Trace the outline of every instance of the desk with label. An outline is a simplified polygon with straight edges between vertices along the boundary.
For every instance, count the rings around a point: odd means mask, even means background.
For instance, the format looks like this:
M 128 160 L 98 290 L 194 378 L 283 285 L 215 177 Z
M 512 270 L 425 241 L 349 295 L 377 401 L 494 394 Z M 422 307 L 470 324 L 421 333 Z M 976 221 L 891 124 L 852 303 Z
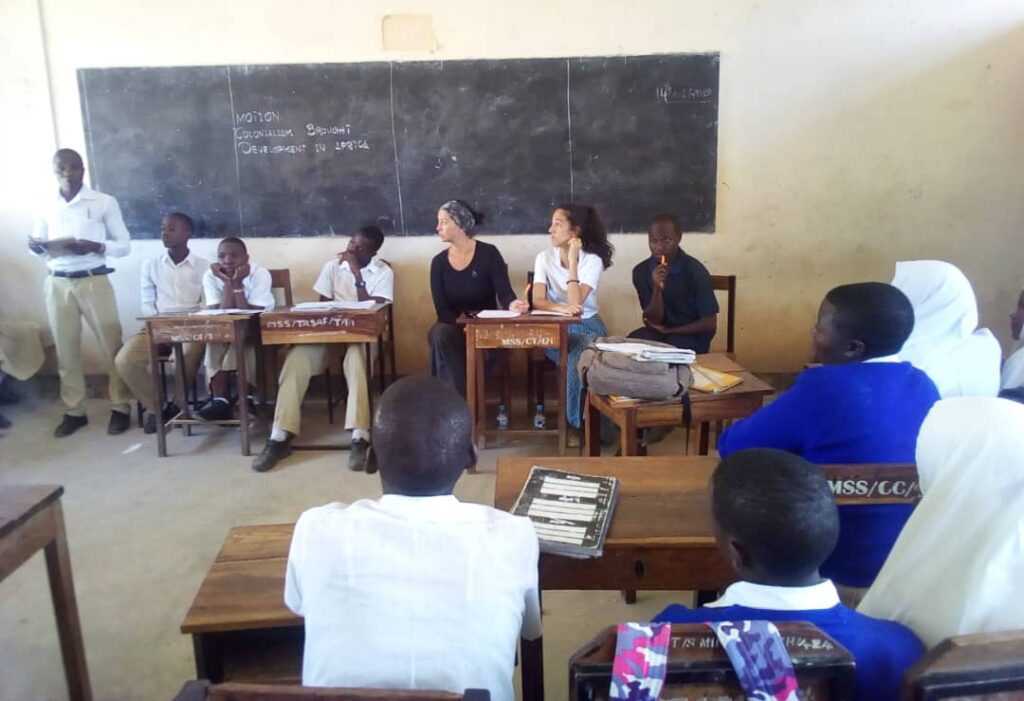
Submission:
M 521 350 L 554 348 L 559 350 L 559 360 L 556 380 L 558 388 L 558 429 L 528 430 L 530 435 L 557 433 L 559 454 L 565 455 L 567 442 L 566 378 L 568 353 L 568 326 L 579 322 L 579 317 L 529 313 L 509 318 L 481 318 L 477 316 L 461 316 L 457 322 L 465 327 L 467 367 L 466 374 L 467 401 L 473 421 L 474 439 L 479 449 L 484 449 L 487 434 L 492 433 L 486 427 L 486 397 L 484 363 L 484 349 L 521 349 Z M 501 433 L 515 433 L 510 430 Z

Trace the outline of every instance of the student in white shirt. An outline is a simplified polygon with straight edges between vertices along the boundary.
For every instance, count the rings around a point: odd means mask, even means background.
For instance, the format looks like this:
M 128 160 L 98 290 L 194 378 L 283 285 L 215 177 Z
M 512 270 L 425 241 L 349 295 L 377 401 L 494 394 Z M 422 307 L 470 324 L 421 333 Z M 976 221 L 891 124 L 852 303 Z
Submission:
M 91 329 L 108 364 L 108 389 L 112 410 L 108 427 L 108 434 L 118 434 L 127 430 L 130 424 L 131 393 L 114 369 L 114 360 L 122 344 L 122 332 L 113 289 L 107 277 L 113 270 L 106 266 L 106 256 L 123 257 L 130 252 L 130 239 L 117 202 L 113 197 L 93 190 L 83 184 L 85 169 L 80 155 L 72 149 L 59 149 L 52 160 L 60 191 L 45 204 L 28 245 L 33 254 L 46 259 L 49 274 L 43 287 L 49 322 L 56 346 L 61 386 L 61 397 L 67 407 L 62 421 L 53 434 L 57 437 L 69 436 L 89 422 L 84 409 L 85 383 L 81 357 L 82 318 Z
M 1003 366 L 1001 376 L 1001 389 L 1003 394 L 1018 401 L 1024 401 L 1024 343 L 1021 338 L 1024 321 L 1024 290 L 1018 296 L 1016 309 L 1010 317 L 1010 327 L 1012 339 L 1019 343 L 1018 349 L 1006 360 Z
M 344 505 L 337 502 L 308 510 L 297 521 L 289 553 L 284 596 L 286 606 L 306 620 L 302 681 L 307 686 L 445 690 L 460 693 L 468 688 L 489 689 L 493 701 L 514 701 L 512 678 L 518 638 L 535 639 L 542 634 L 538 590 L 538 541 L 530 521 L 480 504 L 461 503 L 451 492 L 463 471 L 476 463 L 469 412 L 461 395 L 433 377 L 412 376 L 392 384 L 380 400 L 370 461 L 379 467 L 384 496 Z
M 919 432 L 916 458 L 922 497 L 858 610 L 869 615 L 894 619 L 910 626 L 929 648 L 950 636 L 1024 629 L 1024 584 L 1024 405 L 1004 399 L 975 397 L 947 399 L 936 403 Z
M 578 430 L 581 425 L 580 397 L 582 387 L 576 367 L 580 355 L 594 339 L 608 334 L 606 328 L 598 313 L 597 289 L 602 271 L 611 266 L 614 249 L 609 242 L 604 223 L 593 207 L 579 204 L 568 204 L 557 207 L 553 212 L 549 231 L 552 247 L 538 254 L 535 261 L 532 296 L 534 309 L 556 311 L 580 317 L 580 322 L 569 326 L 569 352 L 567 378 L 567 415 L 571 427 L 577 430 L 569 440 L 578 445 Z M 558 362 L 558 349 L 549 349 L 545 355 L 554 362 Z
M 389 303 L 393 298 L 394 275 L 390 266 L 374 256 L 383 243 L 384 235 L 376 225 L 360 228 L 350 239 L 347 248 L 325 264 L 313 288 L 320 296 L 321 301 L 374 302 Z M 280 374 L 272 431 L 262 453 L 253 460 L 252 467 L 255 471 L 267 471 L 292 452 L 291 439 L 300 432 L 302 402 L 312 376 L 325 371 L 332 352 L 339 352 L 338 346 L 323 344 L 303 344 L 290 347 Z M 366 374 L 367 362 L 364 344 L 350 344 L 339 351 L 344 355 L 343 370 L 348 391 L 345 428 L 352 431 L 348 467 L 354 470 L 363 470 L 370 441 L 369 389 Z
M 272 310 L 276 304 L 272 293 L 272 281 L 269 271 L 258 265 L 250 263 L 246 247 L 243 241 L 236 237 L 227 237 L 220 242 L 217 252 L 218 262 L 212 264 L 203 277 L 204 296 L 208 308 Z M 206 348 L 205 363 L 207 375 L 210 379 L 211 399 L 197 412 L 200 418 L 207 421 L 227 420 L 231 415 L 231 399 L 229 393 L 229 377 L 237 368 L 237 360 L 231 344 L 221 343 L 209 343 Z M 246 367 L 254 372 L 256 367 L 254 350 L 250 345 L 245 352 Z M 243 392 L 248 392 L 250 388 L 238 388 L 239 397 Z
M 904 292 L 913 305 L 915 318 L 913 331 L 900 352 L 901 359 L 910 362 L 930 376 L 942 398 L 961 396 L 994 396 L 998 395 L 1001 351 L 998 341 L 988 329 L 977 328 L 979 319 L 976 297 L 967 277 L 954 265 L 941 261 L 922 260 L 897 262 L 892 284 Z
M 161 239 L 167 251 L 143 262 L 140 277 L 141 312 L 144 317 L 160 313 L 196 311 L 202 307 L 203 277 L 211 263 L 190 251 L 187 245 L 195 229 L 192 219 L 182 212 L 173 212 L 163 217 L 161 224 Z M 116 358 L 117 371 L 147 412 L 143 431 L 148 434 L 155 433 L 158 410 L 154 393 L 149 352 L 150 344 L 147 331 L 144 325 L 140 331 L 123 345 Z M 185 387 L 190 385 L 198 369 L 205 346 L 201 343 L 182 344 L 185 363 Z M 173 383 L 175 395 L 173 404 L 163 408 L 161 415 L 164 420 L 177 413 L 185 398 L 178 395 L 177 383 Z

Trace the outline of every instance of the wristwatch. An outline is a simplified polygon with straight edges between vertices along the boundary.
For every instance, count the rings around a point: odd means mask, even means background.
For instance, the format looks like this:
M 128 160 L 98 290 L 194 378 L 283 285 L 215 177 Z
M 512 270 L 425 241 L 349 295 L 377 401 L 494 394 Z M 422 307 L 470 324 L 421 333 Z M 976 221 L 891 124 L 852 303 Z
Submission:
M 355 282 L 355 287 L 359 289 L 363 289 L 366 287 L 366 283 L 364 280 L 360 279 Z

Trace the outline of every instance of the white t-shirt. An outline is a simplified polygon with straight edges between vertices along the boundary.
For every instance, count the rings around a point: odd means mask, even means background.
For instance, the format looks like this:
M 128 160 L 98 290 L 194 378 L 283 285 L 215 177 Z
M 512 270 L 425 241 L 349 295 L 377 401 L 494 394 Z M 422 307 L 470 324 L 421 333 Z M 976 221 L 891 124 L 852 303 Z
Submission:
M 71 201 L 65 201 L 59 191 L 46 199 L 35 222 L 33 237 L 44 240 L 75 238 L 102 243 L 105 247 L 105 252 L 80 255 L 66 255 L 53 257 L 43 253 L 50 271 L 73 272 L 93 269 L 104 265 L 107 257 L 124 257 L 130 253 L 130 235 L 124 223 L 121 211 L 115 198 L 94 190 L 83 184 L 80 190 Z
M 325 264 L 313 288 L 319 294 L 335 301 L 358 302 L 358 291 L 355 285 L 355 279 L 348 262 L 340 263 L 335 258 Z M 366 292 L 371 297 L 380 297 L 392 302 L 393 298 L 394 275 L 392 268 L 375 256 L 366 267 L 361 269 L 361 276 L 366 285 Z
M 272 291 L 272 279 L 268 270 L 255 264 L 250 264 L 250 272 L 242 281 L 242 285 L 246 299 L 250 305 L 262 307 L 267 311 L 273 310 L 275 306 L 275 301 Z M 203 276 L 203 286 L 206 305 L 212 307 L 221 303 L 224 285 L 224 281 L 214 275 L 212 271 L 207 269 Z
M 541 632 L 538 586 L 538 541 L 530 520 L 476 504 L 460 503 L 454 496 L 420 497 L 385 495 L 378 500 L 361 500 L 347 506 L 336 502 L 305 511 L 297 522 L 289 553 L 284 597 L 287 607 L 305 619 L 304 686 L 440 689 L 460 693 L 468 688 L 488 688 L 494 701 L 514 701 L 512 678 L 518 638 L 536 639 Z
M 536 256 L 534 271 L 534 283 L 542 283 L 546 285 L 546 296 L 549 301 L 562 304 L 568 304 L 567 285 L 569 270 L 561 265 L 560 248 L 551 247 Z M 582 319 L 592 318 L 598 314 L 597 292 L 600 275 L 603 270 L 603 264 L 601 258 L 595 254 L 581 251 L 577 268 L 580 284 L 589 286 L 592 290 L 584 301 Z
M 196 310 L 201 307 L 203 292 L 203 280 L 205 273 L 209 271 L 209 262 L 190 251 L 188 255 L 181 263 L 175 264 L 167 252 L 143 262 L 140 277 L 140 292 L 141 310 L 143 315 L 153 315 L 158 313 Z

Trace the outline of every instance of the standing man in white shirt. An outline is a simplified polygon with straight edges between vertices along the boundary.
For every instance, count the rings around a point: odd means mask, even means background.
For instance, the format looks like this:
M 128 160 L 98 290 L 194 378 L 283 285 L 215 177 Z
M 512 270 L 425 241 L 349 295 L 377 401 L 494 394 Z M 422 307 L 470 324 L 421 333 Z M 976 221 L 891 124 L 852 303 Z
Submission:
M 460 693 L 469 688 L 489 689 L 493 701 L 514 701 L 512 678 L 518 637 L 537 639 L 541 633 L 538 581 L 538 541 L 530 520 L 485 506 L 460 502 L 451 492 L 462 472 L 476 463 L 468 407 L 456 390 L 431 377 L 411 376 L 392 384 L 382 397 L 375 421 L 376 438 L 369 459 L 379 467 L 384 496 L 347 505 L 332 503 L 305 511 L 296 524 L 289 554 L 284 595 L 286 606 L 306 620 L 302 683 L 307 686 L 445 690 Z
M 165 253 L 143 262 L 140 277 L 141 313 L 146 316 L 170 312 L 190 312 L 201 308 L 203 293 L 203 276 L 211 263 L 190 251 L 188 244 L 195 228 L 192 219 L 184 213 L 174 212 L 163 217 L 161 224 L 161 239 L 166 248 Z M 116 370 L 148 413 L 143 427 L 146 434 L 155 433 L 158 413 L 164 421 L 176 414 L 186 398 L 177 395 L 177 383 L 174 383 L 174 403 L 166 408 L 157 407 L 154 394 L 149 351 L 149 336 L 145 327 L 125 343 L 116 357 Z M 202 343 L 183 344 L 185 383 L 186 388 L 195 376 L 205 347 Z
M 204 272 L 203 279 L 204 297 L 209 309 L 248 309 L 271 311 L 275 305 L 270 272 L 266 268 L 250 262 L 246 246 L 242 239 L 235 237 L 226 237 L 219 243 L 217 251 L 218 260 Z M 198 412 L 199 417 L 207 422 L 230 419 L 232 409 L 229 383 L 230 375 L 237 370 L 237 360 L 234 348 L 228 343 L 210 343 L 206 345 L 205 362 L 206 370 L 210 383 L 211 398 Z M 256 369 L 256 360 L 252 345 L 247 345 L 245 352 L 246 367 Z M 241 386 L 237 390 L 239 398 L 243 398 L 250 388 Z
M 125 257 L 130 251 L 130 239 L 116 199 L 82 184 L 85 170 L 81 156 L 72 149 L 59 149 L 52 160 L 60 191 L 45 203 L 29 242 L 30 251 L 46 260 L 49 272 L 44 288 L 48 319 L 55 342 L 61 383 L 61 396 L 67 408 L 61 423 L 54 432 L 55 437 L 69 436 L 88 423 L 84 405 L 86 393 L 81 356 L 82 318 L 92 329 L 108 365 L 109 393 L 112 409 L 108 430 L 111 435 L 122 433 L 129 428 L 131 393 L 115 371 L 115 358 L 122 344 L 122 332 L 113 289 L 107 277 L 113 270 L 106 266 L 106 256 Z
M 325 264 L 313 288 L 320 296 L 321 301 L 370 302 L 389 303 L 393 300 L 394 275 L 390 266 L 375 256 L 384 242 L 384 233 L 373 225 L 360 228 L 350 239 L 346 250 Z M 312 376 L 324 372 L 328 363 L 331 346 L 324 344 L 303 344 L 290 347 L 281 371 L 271 434 L 262 453 L 253 460 L 252 467 L 255 471 L 267 471 L 292 452 L 291 439 L 300 432 L 302 402 Z M 366 354 L 363 344 L 349 344 L 344 351 L 343 372 L 348 389 L 345 428 L 352 431 L 348 467 L 353 470 L 363 470 L 370 442 L 370 417 Z

